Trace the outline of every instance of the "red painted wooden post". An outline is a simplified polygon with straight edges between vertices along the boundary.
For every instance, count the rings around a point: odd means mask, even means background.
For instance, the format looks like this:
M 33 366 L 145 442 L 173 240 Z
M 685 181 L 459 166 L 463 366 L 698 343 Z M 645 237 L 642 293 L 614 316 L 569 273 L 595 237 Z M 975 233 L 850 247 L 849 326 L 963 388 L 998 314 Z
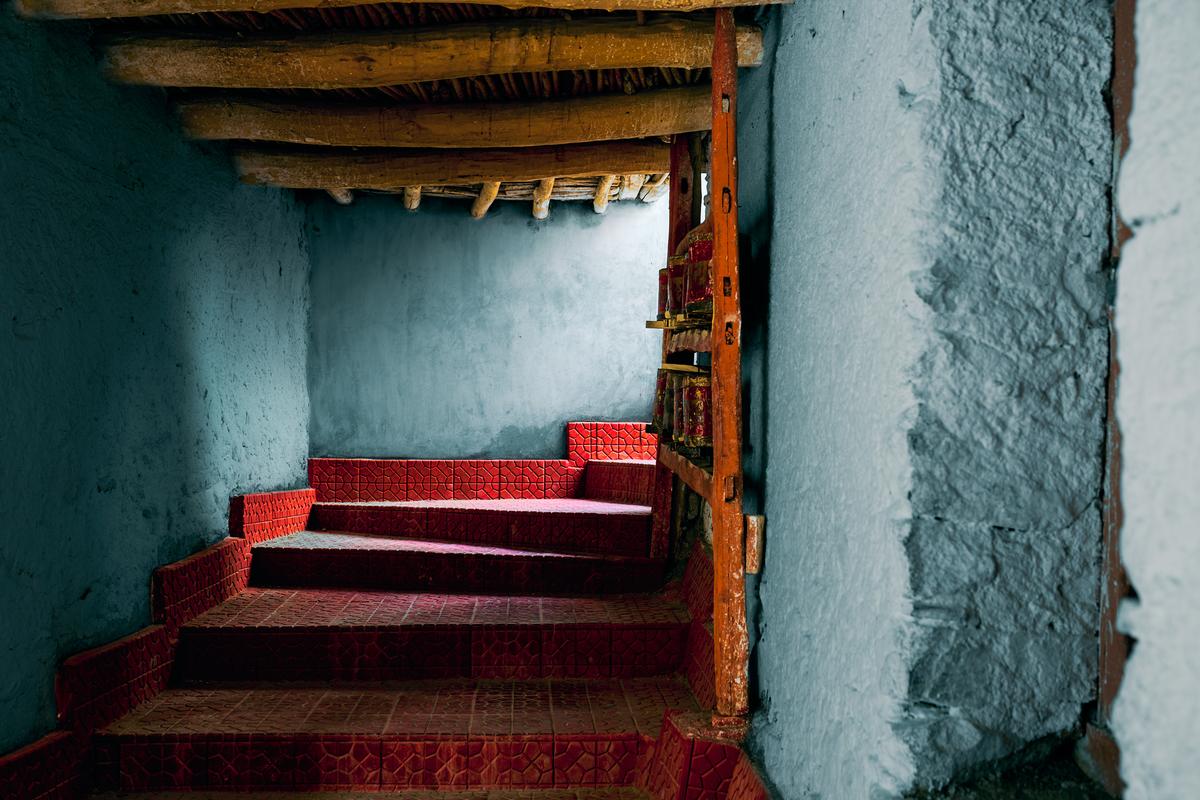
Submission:
M 732 9 L 720 9 L 716 13 L 712 74 L 713 115 L 710 184 L 710 212 L 713 224 L 713 278 L 714 308 L 712 338 L 714 453 L 712 493 L 714 576 L 714 629 L 717 717 L 734 717 L 748 713 L 748 637 L 745 606 L 744 523 L 742 497 L 741 362 L 741 316 L 739 290 L 736 126 L 737 53 Z

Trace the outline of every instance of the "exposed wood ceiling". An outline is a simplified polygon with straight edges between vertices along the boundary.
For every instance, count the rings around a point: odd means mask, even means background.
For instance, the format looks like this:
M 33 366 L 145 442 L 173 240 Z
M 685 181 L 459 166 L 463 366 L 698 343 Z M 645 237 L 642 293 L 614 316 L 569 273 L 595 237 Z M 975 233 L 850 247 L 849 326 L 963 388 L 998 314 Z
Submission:
M 28 17 L 94 19 L 108 75 L 115 81 L 168 88 L 178 106 L 185 133 L 194 139 L 231 140 L 239 173 L 245 182 L 327 191 L 338 203 L 352 203 L 355 190 L 401 194 L 406 208 L 418 209 L 422 195 L 472 199 L 471 214 L 481 218 L 496 199 L 526 201 L 536 219 L 547 217 L 551 201 L 591 201 L 600 214 L 614 201 L 651 202 L 666 192 L 669 136 L 709 129 L 712 109 L 708 76 L 713 38 L 712 0 L 536 0 L 485 0 L 477 4 L 370 3 L 359 0 L 19 0 L 18 7 Z M 756 67 L 762 60 L 762 31 L 746 24 L 737 29 L 738 64 Z M 759 1 L 727 0 L 720 6 L 760 5 Z

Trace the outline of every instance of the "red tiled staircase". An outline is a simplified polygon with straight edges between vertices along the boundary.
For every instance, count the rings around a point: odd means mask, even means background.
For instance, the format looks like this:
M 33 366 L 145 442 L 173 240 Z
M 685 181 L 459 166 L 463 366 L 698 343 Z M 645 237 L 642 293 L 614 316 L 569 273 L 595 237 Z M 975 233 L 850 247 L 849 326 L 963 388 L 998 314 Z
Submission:
M 310 490 L 235 497 L 231 507 L 231 538 L 154 575 L 155 627 L 67 662 L 59 677 L 60 713 L 68 732 L 47 737 L 43 755 L 77 764 L 70 777 L 52 781 L 46 764 L 22 750 L 0 760 L 0 792 L 6 797 L 68 797 L 85 786 L 151 795 L 154 791 L 271 790 L 421 791 L 446 799 L 471 789 L 498 798 L 564 799 L 749 800 L 767 796 L 753 768 L 734 742 L 709 729 L 712 662 L 711 565 L 702 546 L 695 548 L 682 583 L 665 586 L 670 481 L 648 460 L 655 442 L 635 424 L 574 422 L 569 428 L 569 459 L 562 461 L 435 461 L 312 459 Z

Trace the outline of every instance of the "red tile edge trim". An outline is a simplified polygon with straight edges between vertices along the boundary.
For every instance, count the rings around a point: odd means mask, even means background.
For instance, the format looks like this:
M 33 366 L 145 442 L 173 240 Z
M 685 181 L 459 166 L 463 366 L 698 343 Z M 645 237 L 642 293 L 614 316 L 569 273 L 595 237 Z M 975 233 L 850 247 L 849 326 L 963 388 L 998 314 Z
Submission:
M 230 536 L 243 538 L 254 544 L 305 529 L 310 511 L 318 493 L 312 488 L 252 494 L 232 497 L 230 501 L 229 526 Z
M 55 689 L 58 717 L 62 726 L 76 731 L 87 732 L 103 726 L 125 714 L 166 687 L 174 657 L 174 646 L 166 626 L 153 625 L 114 642 L 73 655 L 63 662 L 57 674 Z
M 768 800 L 769 794 L 753 765 L 739 745 L 739 737 L 712 727 L 709 715 L 668 710 L 664 716 L 658 740 L 652 744 L 649 756 L 642 761 L 636 784 L 655 800 Z
M 239 593 L 248 585 L 252 541 L 242 538 L 227 538 L 181 561 L 158 568 L 153 574 L 151 604 L 153 621 L 167 627 L 172 637 L 182 624 Z
M 0 796 L 14 800 L 46 800 L 77 797 L 84 795 L 83 746 L 77 735 L 67 731 L 55 731 L 22 748 L 0 756 Z

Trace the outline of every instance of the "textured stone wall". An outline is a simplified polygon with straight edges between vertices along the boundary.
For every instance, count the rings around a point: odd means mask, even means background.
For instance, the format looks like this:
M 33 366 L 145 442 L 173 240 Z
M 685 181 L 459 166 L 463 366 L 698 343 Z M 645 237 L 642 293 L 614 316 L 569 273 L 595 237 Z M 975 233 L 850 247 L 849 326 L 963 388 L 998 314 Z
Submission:
M 605 215 L 595 215 L 589 203 L 554 203 L 549 221 L 532 221 L 527 203 L 497 202 L 482 221 L 470 217 L 467 202 L 426 199 L 416 213 L 407 212 L 396 198 L 362 196 L 349 208 L 322 201 L 311 206 L 312 297 L 309 383 L 312 401 L 312 449 L 313 455 L 560 458 L 565 451 L 564 423 L 569 420 L 648 420 L 662 337 L 643 326 L 656 309 L 657 273 L 666 249 L 666 204 L 613 203 Z
M 1120 551 L 1137 599 L 1123 602 L 1118 624 L 1137 640 L 1113 709 L 1113 725 L 1121 750 L 1121 770 L 1130 800 L 1183 800 L 1200 796 L 1200 769 L 1195 745 L 1200 729 L 1200 469 L 1200 198 L 1200 49 L 1200 6 L 1189 0 L 1138 0 L 1136 19 L 1137 64 L 1129 151 L 1122 166 L 1117 189 L 1118 210 L 1135 232 L 1121 253 L 1116 306 L 1117 350 L 1120 365 L 1116 416 L 1122 431 L 1123 465 L 1121 481 L 1125 515 Z
M 53 677 L 61 657 L 125 635 L 149 622 L 149 578 L 153 567 L 182 558 L 223 536 L 230 494 L 300 485 L 304 481 L 308 413 L 305 384 L 307 269 L 302 212 L 287 194 L 240 186 L 222 152 L 206 153 L 182 139 L 162 93 L 115 88 L 100 77 L 85 27 L 20 22 L 6 3 L 0 9 L 0 351 L 0 491 L 4 508 L 0 539 L 0 753 L 54 727 Z
M 908 435 L 913 468 L 912 525 L 908 541 L 917 650 L 901 732 L 913 750 L 920 782 L 940 783 L 973 762 L 995 759 L 1043 736 L 1068 732 L 1079 723 L 1082 705 L 1094 697 L 1098 616 L 1101 459 L 1107 350 L 1106 316 L 1108 198 L 1112 144 L 1104 97 L 1112 51 L 1109 3 L 1096 0 L 1023 6 L 1004 2 L 934 3 L 929 27 L 938 56 L 938 90 L 913 96 L 913 103 L 931 103 L 923 138 L 939 186 L 925 227 L 927 267 L 916 279 L 930 328 L 924 352 L 910 372 L 920 411 Z
M 769 253 L 770 285 L 765 433 L 768 540 L 754 665 L 761 702 L 752 741 L 783 796 L 891 797 L 915 785 L 938 785 L 1047 736 L 1070 735 L 1094 692 L 1098 611 L 1102 421 L 1107 356 L 1105 317 L 1110 128 L 1103 95 L 1112 53 L 1107 2 L 1018 4 L 981 2 L 875 3 L 862 7 L 803 2 L 778 12 L 773 63 L 743 77 L 744 97 L 771 97 L 768 111 L 742 104 L 742 163 L 751 253 Z

